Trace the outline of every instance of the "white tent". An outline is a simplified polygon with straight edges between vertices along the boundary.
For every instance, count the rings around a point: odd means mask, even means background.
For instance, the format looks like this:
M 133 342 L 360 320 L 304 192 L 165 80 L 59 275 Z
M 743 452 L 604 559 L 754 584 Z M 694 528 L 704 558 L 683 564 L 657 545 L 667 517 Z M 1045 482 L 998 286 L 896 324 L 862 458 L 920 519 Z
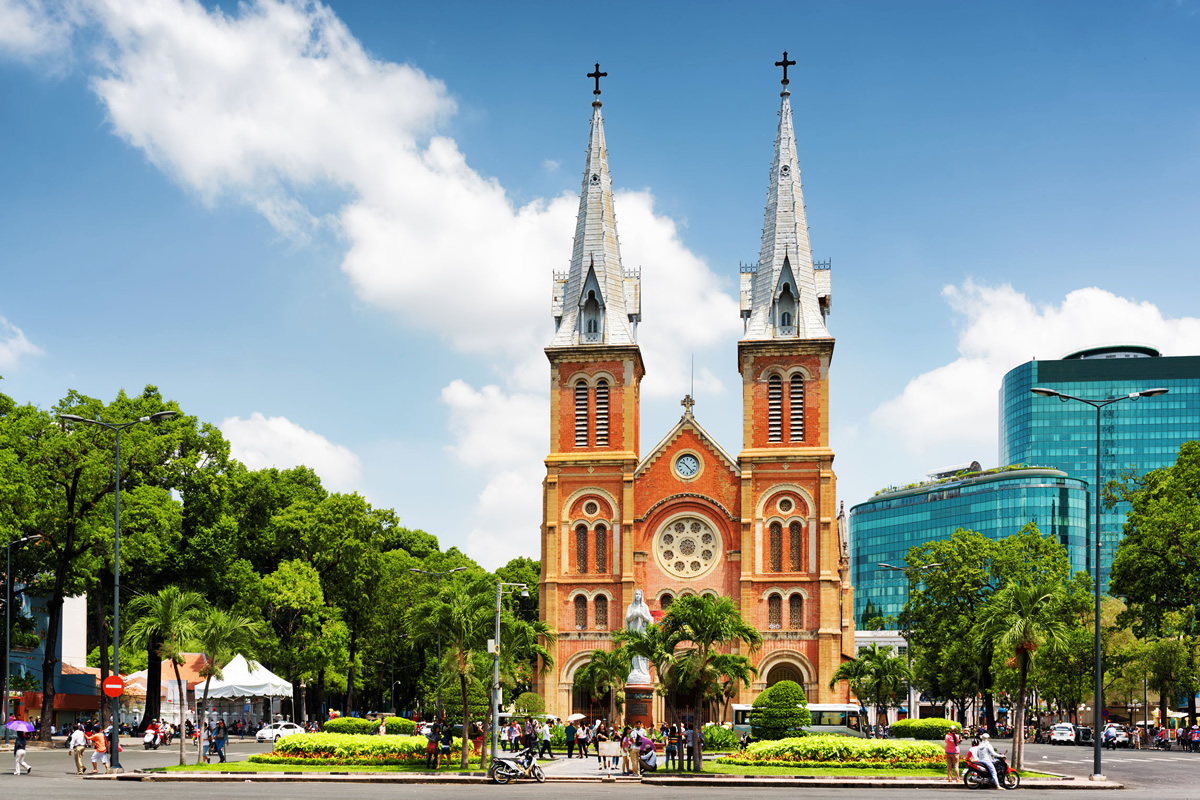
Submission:
M 218 699 L 261 697 L 292 697 L 292 684 L 280 678 L 257 662 L 248 661 L 240 653 L 222 669 L 223 679 L 213 678 L 208 690 L 209 700 Z M 202 683 L 196 687 L 197 700 L 203 696 L 204 688 Z

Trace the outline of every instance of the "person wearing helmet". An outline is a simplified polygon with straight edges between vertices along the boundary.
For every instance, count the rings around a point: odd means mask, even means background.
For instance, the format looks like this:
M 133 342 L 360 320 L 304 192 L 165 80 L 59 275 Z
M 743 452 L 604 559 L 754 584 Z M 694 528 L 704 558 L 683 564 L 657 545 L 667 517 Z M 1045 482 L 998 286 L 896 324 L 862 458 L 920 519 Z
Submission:
M 1005 788 L 999 782 L 994 762 L 995 758 L 999 755 L 990 742 L 990 735 L 985 732 L 980 735 L 980 743 L 976 749 L 975 758 L 979 763 L 987 768 L 992 777 L 994 788 L 999 789 Z

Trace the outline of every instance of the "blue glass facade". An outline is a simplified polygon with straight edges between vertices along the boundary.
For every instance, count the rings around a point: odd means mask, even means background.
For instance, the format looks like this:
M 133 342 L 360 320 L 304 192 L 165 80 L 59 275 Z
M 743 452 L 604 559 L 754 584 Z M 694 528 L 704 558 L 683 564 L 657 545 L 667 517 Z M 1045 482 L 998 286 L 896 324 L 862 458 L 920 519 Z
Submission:
M 1000 389 L 999 463 L 1033 463 L 1051 465 L 1076 478 L 1093 482 L 1096 468 L 1096 411 L 1082 403 L 1032 395 L 1030 388 L 1037 386 L 1092 400 L 1100 400 L 1158 387 L 1170 389 L 1164 396 L 1115 403 L 1101 410 L 1101 484 L 1131 471 L 1139 475 L 1174 462 L 1182 442 L 1200 439 L 1200 357 L 1162 357 L 1150 348 L 1113 348 L 1092 350 L 1060 360 L 1027 362 L 1007 373 Z M 1128 505 L 1123 503 L 1110 510 L 1101 510 L 1101 582 L 1106 586 L 1112 557 L 1122 532 Z M 1086 567 L 1090 574 L 1095 547 L 1088 547 Z
M 885 492 L 851 509 L 850 522 L 852 579 L 855 592 L 855 624 L 865 626 L 867 618 L 879 615 L 899 618 L 906 599 L 907 582 L 903 574 L 878 567 L 881 562 L 901 567 L 910 548 L 924 543 L 947 539 L 959 528 L 970 529 L 996 540 L 1018 532 L 1031 521 L 1045 534 L 1052 534 L 1066 546 L 1073 571 L 1083 569 L 1086 563 L 1086 521 L 1090 506 L 1085 482 L 1068 476 L 1064 471 L 1046 468 L 1027 468 L 994 473 L 982 473 L 908 489 Z

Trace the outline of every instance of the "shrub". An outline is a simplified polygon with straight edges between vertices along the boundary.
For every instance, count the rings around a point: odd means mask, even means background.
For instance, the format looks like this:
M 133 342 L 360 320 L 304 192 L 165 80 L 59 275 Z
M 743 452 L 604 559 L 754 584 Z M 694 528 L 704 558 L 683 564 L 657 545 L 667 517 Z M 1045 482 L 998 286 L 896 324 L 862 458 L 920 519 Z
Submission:
M 904 767 L 911 765 L 916 767 L 942 764 L 944 756 L 941 747 L 933 743 L 870 739 L 832 735 L 813 735 L 801 737 L 754 742 L 745 750 L 732 756 L 729 762 L 737 764 L 827 765 Z M 726 759 L 718 759 L 718 763 L 724 763 Z
M 318 733 L 314 734 L 297 734 L 282 738 L 276 742 L 274 752 L 250 759 L 259 763 L 360 764 L 400 764 L 424 761 L 428 740 L 423 736 L 375 736 L 371 735 Z M 461 749 L 461 739 L 455 738 L 451 747 L 451 755 L 457 757 Z
M 961 723 L 941 718 L 928 718 L 926 719 L 909 719 L 897 721 L 890 726 L 890 734 L 896 738 L 910 738 L 920 740 L 933 740 L 940 741 L 944 738 L 948 730 L 953 729 L 961 731 Z
M 388 717 L 384 721 L 386 735 L 412 735 L 416 733 L 416 723 L 409 719 L 398 717 Z
M 378 722 L 356 717 L 339 717 L 324 723 L 323 732 L 333 734 L 354 735 L 352 734 L 367 735 L 378 732 Z
M 726 749 L 735 748 L 738 743 L 738 736 L 733 730 L 719 725 L 709 725 L 704 730 L 703 742 L 705 750 L 718 749 Z
M 540 714 L 544 712 L 545 708 L 545 704 L 541 697 L 532 692 L 524 692 L 515 699 L 514 706 L 514 711 L 518 714 Z
M 797 736 L 804 727 L 811 724 L 811 716 L 806 707 L 807 701 L 803 688 L 795 682 L 785 680 L 778 683 L 762 692 L 754 701 L 750 720 L 752 737 L 756 739 L 774 740 Z

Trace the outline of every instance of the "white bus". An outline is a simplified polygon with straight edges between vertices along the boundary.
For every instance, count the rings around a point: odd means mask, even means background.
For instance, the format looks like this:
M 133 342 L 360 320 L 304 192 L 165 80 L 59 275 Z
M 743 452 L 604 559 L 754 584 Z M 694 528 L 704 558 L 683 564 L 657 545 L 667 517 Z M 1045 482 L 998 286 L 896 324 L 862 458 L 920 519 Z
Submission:
M 803 729 L 809 734 L 828 734 L 858 737 L 865 737 L 865 718 L 860 707 L 853 704 L 809 704 L 807 708 L 811 716 L 811 724 Z M 734 703 L 731 707 L 733 716 L 733 730 L 740 736 L 750 734 L 750 716 L 753 706 Z

